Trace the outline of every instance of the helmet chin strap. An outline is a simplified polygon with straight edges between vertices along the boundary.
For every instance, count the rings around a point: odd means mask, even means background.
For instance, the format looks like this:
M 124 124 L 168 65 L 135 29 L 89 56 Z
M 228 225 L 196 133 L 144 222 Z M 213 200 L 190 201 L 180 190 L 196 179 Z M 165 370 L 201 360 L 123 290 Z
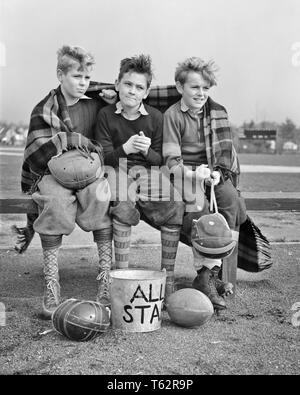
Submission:
M 215 209 L 215 213 L 218 213 L 218 209 L 215 195 L 214 186 L 212 182 L 211 184 L 210 201 L 210 212 L 213 212 Z

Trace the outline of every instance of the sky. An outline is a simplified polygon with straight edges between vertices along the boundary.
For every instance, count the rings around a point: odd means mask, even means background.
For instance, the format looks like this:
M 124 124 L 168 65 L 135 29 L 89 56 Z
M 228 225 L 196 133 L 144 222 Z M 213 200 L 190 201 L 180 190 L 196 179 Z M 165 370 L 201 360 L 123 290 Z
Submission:
M 12 122 L 28 122 L 32 108 L 52 89 L 58 85 L 56 74 L 56 50 L 65 44 L 80 45 L 93 53 L 97 60 L 92 79 L 105 82 L 114 82 L 117 75 L 120 59 L 142 53 L 151 54 L 155 76 L 153 85 L 174 83 L 174 73 L 177 63 L 191 56 L 197 56 L 206 60 L 213 59 L 219 67 L 218 85 L 211 90 L 211 97 L 226 107 L 232 123 L 239 126 L 246 120 L 283 122 L 288 116 L 300 127 L 300 0 L 123 0 L 0 0 L 0 119 Z

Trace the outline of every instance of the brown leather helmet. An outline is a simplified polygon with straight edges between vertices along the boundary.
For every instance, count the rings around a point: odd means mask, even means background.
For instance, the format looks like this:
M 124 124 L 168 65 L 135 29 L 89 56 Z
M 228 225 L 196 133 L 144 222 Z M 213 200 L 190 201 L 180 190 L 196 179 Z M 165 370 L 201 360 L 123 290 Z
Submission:
M 81 189 L 93 182 L 98 178 L 103 175 L 103 170 L 98 153 L 91 153 L 89 154 L 84 151 L 77 149 L 72 149 L 50 159 L 48 163 L 48 167 L 53 177 L 63 186 L 70 189 Z
M 224 216 L 219 213 L 204 215 L 197 220 L 193 220 L 193 223 L 191 237 L 192 245 L 199 254 L 205 257 L 213 259 L 221 259 L 231 254 L 236 246 L 236 241 L 232 237 L 232 233 Z
M 102 304 L 93 301 L 79 300 L 72 298 L 61 303 L 52 314 L 52 322 L 53 326 L 56 331 L 72 340 L 81 341 L 85 341 L 93 339 L 102 332 L 104 332 L 110 327 L 110 310 Z

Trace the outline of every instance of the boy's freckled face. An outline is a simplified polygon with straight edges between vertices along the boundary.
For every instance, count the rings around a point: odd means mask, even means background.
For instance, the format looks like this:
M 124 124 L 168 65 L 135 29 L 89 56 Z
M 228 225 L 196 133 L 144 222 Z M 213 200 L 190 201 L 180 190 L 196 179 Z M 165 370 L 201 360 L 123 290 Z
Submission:
M 132 109 L 135 108 L 139 108 L 140 104 L 141 104 L 142 100 L 146 98 L 150 90 L 147 87 L 147 79 L 145 75 L 134 72 L 128 72 L 123 75 L 120 81 L 117 81 L 116 86 L 117 92 L 118 90 L 120 100 L 124 108 L 128 108 Z
M 203 107 L 206 102 L 208 98 L 208 93 L 210 86 L 209 82 L 204 79 L 201 74 L 192 71 L 188 73 L 187 78 L 184 84 L 177 83 L 177 89 L 181 94 L 184 102 L 191 110 L 195 111 L 199 111 Z
M 90 66 L 86 68 L 82 69 L 79 64 L 77 66 L 73 66 L 67 73 L 63 73 L 62 71 L 58 70 L 58 78 L 61 84 L 61 88 L 64 95 L 67 101 L 70 100 L 74 100 L 79 98 L 84 95 L 89 86 L 90 81 L 91 77 L 92 67 Z

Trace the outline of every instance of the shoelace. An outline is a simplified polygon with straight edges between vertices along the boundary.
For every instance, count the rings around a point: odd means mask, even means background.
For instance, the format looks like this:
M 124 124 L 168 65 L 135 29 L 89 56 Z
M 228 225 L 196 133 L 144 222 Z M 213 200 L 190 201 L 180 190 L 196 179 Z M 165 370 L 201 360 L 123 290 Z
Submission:
M 49 299 L 50 303 L 54 303 L 57 304 L 59 303 L 60 291 L 60 286 L 57 280 L 50 280 L 47 284 L 47 298 Z
M 53 281 L 57 282 L 58 270 L 57 264 L 54 263 L 50 261 L 47 265 L 47 269 L 45 273 L 45 279 L 48 284 L 48 282 L 50 283 Z
M 209 278 L 208 282 L 209 288 L 212 294 L 218 296 L 219 296 L 217 292 L 216 287 L 214 282 L 214 278 L 213 273 L 211 273 L 209 274 Z
M 103 283 L 103 289 L 101 289 L 101 293 L 103 297 L 109 298 L 110 294 L 109 293 L 109 287 L 110 281 L 109 274 L 107 271 L 103 271 L 97 276 L 96 280 L 101 282 L 101 286 Z

